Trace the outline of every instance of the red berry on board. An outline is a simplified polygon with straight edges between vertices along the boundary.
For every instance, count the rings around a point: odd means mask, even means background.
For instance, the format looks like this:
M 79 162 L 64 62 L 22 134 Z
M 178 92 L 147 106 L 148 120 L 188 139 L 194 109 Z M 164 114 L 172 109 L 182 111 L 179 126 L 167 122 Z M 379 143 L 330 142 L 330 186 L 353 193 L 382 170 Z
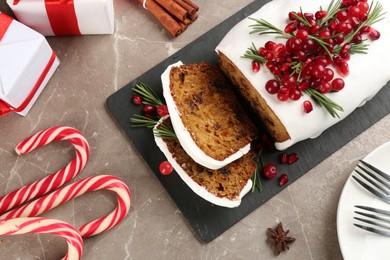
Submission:
M 277 174 L 277 170 L 276 166 L 272 163 L 267 163 L 269 164 L 264 165 L 263 170 L 263 174 L 265 178 L 270 179 L 275 178 Z
M 380 32 L 372 28 L 371 29 L 369 33 L 368 32 L 368 37 L 373 41 L 378 40 L 380 37 Z
M 288 157 L 287 153 L 283 152 L 285 153 L 282 153 L 280 159 L 282 164 L 286 164 L 288 161 Z
M 313 107 L 311 102 L 307 100 L 303 102 L 303 104 L 304 112 L 309 113 L 313 110 Z
M 143 106 L 143 111 L 148 114 L 153 113 L 155 111 L 155 107 L 151 105 L 147 105 Z
M 173 172 L 173 168 L 171 164 L 167 161 L 163 161 L 159 166 L 159 170 L 162 175 L 168 175 L 172 173 Z
M 281 174 L 281 176 L 279 178 L 279 185 L 281 186 L 285 185 L 288 181 L 289 179 L 287 175 L 285 174 Z
M 273 94 L 279 93 L 278 92 L 280 88 L 280 85 L 278 81 L 274 79 L 270 79 L 272 80 L 267 81 L 265 87 L 268 93 Z
M 289 155 L 288 158 L 288 163 L 291 164 L 292 164 L 298 161 L 298 157 L 297 153 L 293 153 Z
M 132 101 L 134 104 L 138 105 L 142 104 L 142 97 L 137 94 L 133 94 Z
M 159 105 L 157 108 L 157 114 L 161 117 L 168 115 L 169 111 L 168 113 L 168 109 L 166 105 Z

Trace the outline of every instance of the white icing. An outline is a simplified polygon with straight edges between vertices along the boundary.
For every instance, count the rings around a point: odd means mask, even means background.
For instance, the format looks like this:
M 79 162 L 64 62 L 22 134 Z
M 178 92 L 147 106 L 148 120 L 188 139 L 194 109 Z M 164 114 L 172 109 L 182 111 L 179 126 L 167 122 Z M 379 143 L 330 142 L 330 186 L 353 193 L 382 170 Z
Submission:
M 171 68 L 182 65 L 180 61 L 176 63 L 169 66 L 168 67 L 161 76 L 162 83 L 163 89 L 163 93 L 167 106 L 173 127 L 177 137 L 181 145 L 186 152 L 194 161 L 203 166 L 210 169 L 219 169 L 236 160 L 246 154 L 250 149 L 250 142 L 244 147 L 240 149 L 235 153 L 221 161 L 213 158 L 204 153 L 204 151 L 197 146 L 190 133 L 184 125 L 181 119 L 180 114 L 171 94 L 170 87 L 170 83 L 169 76 Z
M 314 108 L 312 112 L 308 114 L 303 111 L 302 101 L 310 99 L 306 94 L 298 101 L 292 101 L 280 102 L 275 95 L 271 95 L 265 91 L 265 82 L 274 77 L 263 65 L 259 73 L 252 73 L 251 68 L 251 61 L 242 57 L 252 42 L 258 47 L 264 46 L 267 41 L 284 42 L 273 35 L 266 35 L 250 34 L 251 29 L 249 26 L 255 22 L 246 18 L 233 27 L 216 48 L 216 51 L 221 51 L 237 66 L 265 100 L 269 106 L 279 118 L 292 139 L 275 144 L 277 149 L 283 150 L 302 140 L 319 136 L 323 131 L 346 117 L 357 108 L 373 97 L 390 79 L 390 72 L 384 61 L 390 60 L 390 1 L 381 0 L 381 3 L 386 14 L 384 19 L 372 26 L 381 33 L 380 39 L 373 42 L 368 39 L 369 47 L 368 54 L 360 54 L 352 55 L 349 64 L 350 74 L 344 78 L 345 86 L 343 90 L 337 93 L 329 93 L 327 96 L 343 107 L 344 112 L 338 112 L 340 118 L 332 118 L 325 109 L 319 107 L 312 101 Z M 284 28 L 287 23 L 287 16 L 289 11 L 299 11 L 301 6 L 304 12 L 315 12 L 321 7 L 326 10 L 331 0 L 292 1 L 288 0 L 273 0 L 248 17 L 263 19 L 280 28 Z M 335 70 L 335 78 L 340 77 Z
M 216 205 L 224 207 L 232 208 L 237 207 L 240 205 L 242 197 L 249 192 L 252 186 L 252 182 L 250 178 L 247 183 L 242 190 L 238 198 L 234 199 L 235 200 L 230 200 L 226 198 L 221 198 L 216 196 L 208 191 L 193 180 L 177 162 L 173 157 L 172 153 L 170 153 L 166 144 L 163 139 L 154 135 L 155 141 L 160 150 L 161 150 L 167 159 L 181 178 L 197 195 L 210 202 Z M 168 117 L 168 116 L 161 119 L 155 127 L 156 128 L 164 119 Z

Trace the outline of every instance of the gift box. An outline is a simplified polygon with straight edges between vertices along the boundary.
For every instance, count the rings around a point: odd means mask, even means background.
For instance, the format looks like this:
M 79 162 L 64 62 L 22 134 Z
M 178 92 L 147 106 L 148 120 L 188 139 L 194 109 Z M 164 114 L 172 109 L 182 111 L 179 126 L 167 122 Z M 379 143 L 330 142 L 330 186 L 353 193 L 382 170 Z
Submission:
M 31 108 L 49 80 L 58 66 L 59 61 L 43 35 L 20 23 L 5 14 L 0 12 L 0 106 L 0 115 L 16 112 L 21 115 L 25 116 Z
M 46 36 L 98 34 L 112 34 L 114 30 L 114 15 L 113 0 L 6 0 L 18 20 L 22 23 Z

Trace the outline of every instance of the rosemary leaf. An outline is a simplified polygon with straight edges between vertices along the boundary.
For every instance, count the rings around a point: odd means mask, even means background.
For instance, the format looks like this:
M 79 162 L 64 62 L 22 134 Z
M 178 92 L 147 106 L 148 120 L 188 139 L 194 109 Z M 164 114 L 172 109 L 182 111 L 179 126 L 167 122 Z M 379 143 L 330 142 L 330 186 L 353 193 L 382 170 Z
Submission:
M 263 64 L 267 62 L 267 60 L 262 56 L 260 54 L 254 43 L 252 41 L 252 46 L 247 49 L 246 53 L 241 57 L 246 58 L 248 58 L 249 59 L 258 61 Z
M 158 122 L 157 120 L 151 119 L 151 118 L 140 115 L 135 114 L 131 119 L 130 117 L 130 122 L 132 123 L 132 127 L 142 127 L 153 128 Z
M 143 99 L 143 101 L 142 103 L 146 105 L 158 106 L 163 104 L 162 102 L 154 91 L 148 86 L 145 83 L 141 82 L 140 82 L 133 87 L 133 91 L 140 95 Z
M 249 26 L 253 28 L 253 30 L 249 33 L 259 33 L 260 35 L 267 34 L 277 34 L 285 38 L 289 38 L 292 36 L 286 33 L 270 23 L 263 19 L 258 19 L 249 17 L 249 19 L 250 19 L 256 22 L 257 23 Z
M 323 107 L 328 111 L 331 116 L 335 118 L 335 117 L 340 118 L 337 112 L 338 111 L 342 112 L 344 111 L 342 107 L 329 98 L 328 97 L 317 90 L 315 89 L 309 88 L 303 91 L 305 92 L 305 93 L 312 97 L 315 102 L 321 107 Z
M 153 128 L 157 125 L 159 121 L 154 119 L 149 118 L 144 116 L 135 114 L 130 120 L 132 124 L 132 127 L 142 127 Z M 153 130 L 154 135 L 158 137 L 164 138 L 177 139 L 177 137 L 172 127 L 164 122 L 162 122 L 158 127 Z

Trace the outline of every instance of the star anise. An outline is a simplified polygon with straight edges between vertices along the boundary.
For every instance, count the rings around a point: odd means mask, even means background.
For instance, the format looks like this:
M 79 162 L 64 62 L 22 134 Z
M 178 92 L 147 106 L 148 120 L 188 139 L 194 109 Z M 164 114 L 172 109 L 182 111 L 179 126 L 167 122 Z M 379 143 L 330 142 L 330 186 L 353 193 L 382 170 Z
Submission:
M 266 229 L 268 230 L 268 236 L 267 241 L 275 251 L 275 254 L 278 255 L 280 254 L 282 250 L 287 249 L 288 251 L 289 247 L 289 243 L 291 243 L 295 241 L 294 237 L 287 236 L 290 230 L 284 231 L 282 224 L 283 223 L 279 223 L 277 227 L 274 229 L 270 228 Z

